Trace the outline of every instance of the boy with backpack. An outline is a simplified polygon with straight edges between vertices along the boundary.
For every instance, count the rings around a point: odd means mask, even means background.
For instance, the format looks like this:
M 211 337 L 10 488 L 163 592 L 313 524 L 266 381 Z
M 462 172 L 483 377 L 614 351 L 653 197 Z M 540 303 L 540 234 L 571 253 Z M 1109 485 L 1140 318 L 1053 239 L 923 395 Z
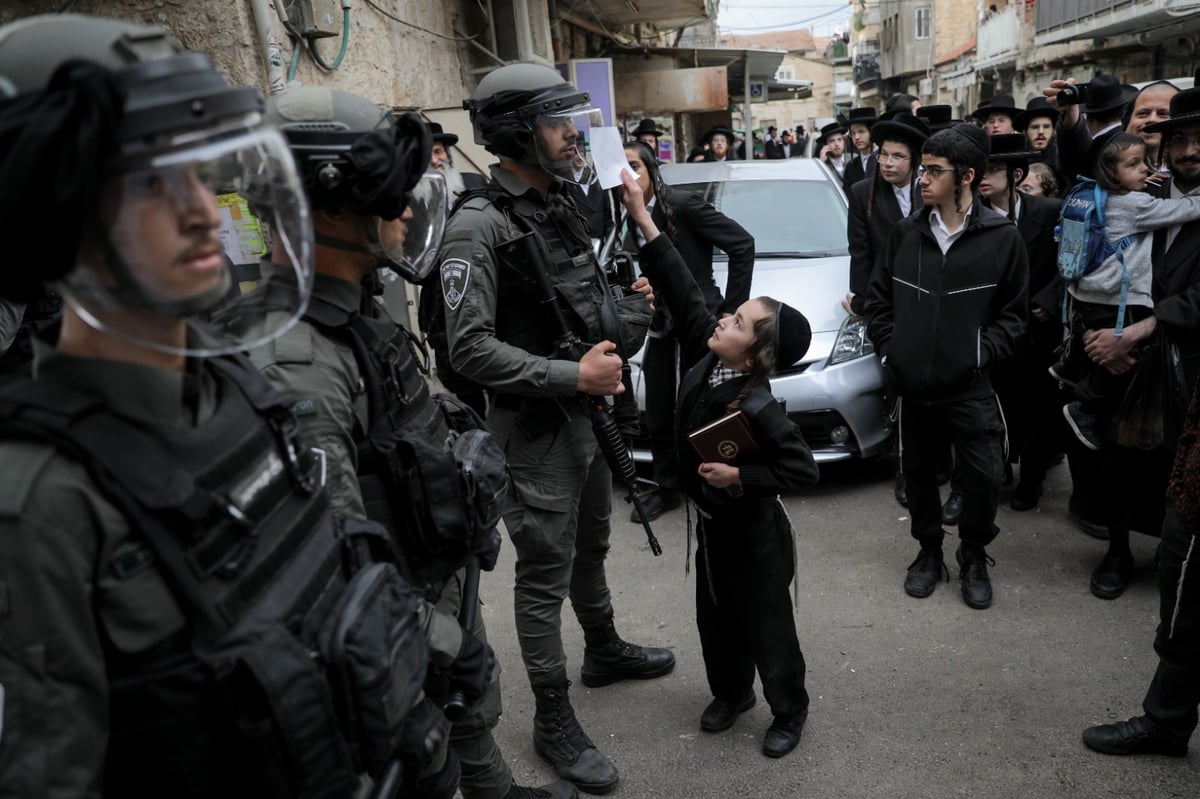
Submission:
M 1062 411 L 1071 429 L 1085 447 L 1098 451 L 1104 440 L 1104 425 L 1122 396 L 1132 374 L 1132 363 L 1101 366 L 1090 361 L 1084 353 L 1083 332 L 1115 326 L 1114 336 L 1121 336 L 1124 326 L 1143 319 L 1152 314 L 1151 279 L 1152 230 L 1200 219 L 1200 196 L 1161 200 L 1142 191 L 1152 171 L 1143 141 L 1136 135 L 1120 133 L 1107 142 L 1099 154 L 1096 181 L 1082 179 L 1064 199 L 1058 264 L 1069 294 L 1064 301 L 1064 321 L 1070 321 L 1071 331 L 1063 360 L 1050 367 L 1050 373 L 1062 383 L 1074 383 L 1077 400 L 1065 405 Z

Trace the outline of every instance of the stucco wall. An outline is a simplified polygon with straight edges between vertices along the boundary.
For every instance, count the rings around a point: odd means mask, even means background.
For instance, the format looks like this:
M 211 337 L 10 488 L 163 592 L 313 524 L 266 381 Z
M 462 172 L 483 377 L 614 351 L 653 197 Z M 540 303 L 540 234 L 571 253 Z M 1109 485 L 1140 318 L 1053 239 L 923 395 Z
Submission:
M 468 94 L 459 50 L 467 45 L 437 36 L 456 37 L 453 26 L 463 27 L 459 19 L 461 1 L 435 2 L 428 0 L 374 0 L 375 4 L 402 20 L 432 32 L 431 34 L 389 19 L 361 0 L 355 0 L 351 13 L 349 49 L 342 65 L 334 73 L 321 70 L 307 53 L 303 53 L 295 79 L 308 85 L 326 85 L 362 95 L 379 103 L 410 108 L 454 107 Z M 185 47 L 207 53 L 231 81 L 269 91 L 266 63 L 260 52 L 250 0 L 84 0 L 75 6 L 83 12 L 166 26 Z M 0 3 L 0 23 L 61 8 L 65 0 L 33 0 L 18 4 Z M 284 70 L 294 52 L 273 3 L 268 0 L 271 30 L 280 44 Z M 319 52 L 327 63 L 333 63 L 341 43 L 336 37 L 318 41 Z M 340 6 L 334 1 L 327 4 L 340 15 Z

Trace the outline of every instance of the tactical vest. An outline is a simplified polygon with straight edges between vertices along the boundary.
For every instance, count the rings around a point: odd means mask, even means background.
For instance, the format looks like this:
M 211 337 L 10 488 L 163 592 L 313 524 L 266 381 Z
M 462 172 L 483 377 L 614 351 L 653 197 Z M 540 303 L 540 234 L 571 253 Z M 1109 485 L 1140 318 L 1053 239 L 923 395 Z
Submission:
M 320 799 L 352 796 L 361 772 L 379 773 L 390 760 L 406 714 L 420 700 L 428 654 L 417 616 L 418 596 L 389 563 L 370 563 L 371 539 L 384 533 L 368 523 L 335 525 L 314 474 L 312 452 L 297 439 L 298 424 L 283 401 L 244 357 L 223 357 L 203 362 L 217 377 L 219 404 L 211 418 L 193 429 L 151 431 L 108 410 L 100 400 L 55 384 L 19 380 L 0 391 L 2 436 L 46 441 L 86 466 L 97 485 L 124 514 L 142 554 L 103 565 L 114 570 L 154 567 L 162 574 L 189 622 L 184 632 L 144 652 L 127 654 L 106 643 L 111 735 L 106 763 L 105 795 L 117 797 L 255 797 Z
M 327 335 L 349 344 L 367 388 L 369 428 L 356 442 L 358 461 L 357 475 L 367 515 L 391 531 L 407 576 L 417 584 L 441 580 L 463 566 L 479 551 L 499 521 L 508 489 L 507 465 L 502 451 L 476 414 L 449 394 L 432 395 L 418 365 L 418 344 L 409 331 L 389 318 L 351 313 L 314 296 L 304 318 Z
M 551 317 L 541 305 L 537 285 L 526 270 L 540 266 L 531 262 L 534 252 L 554 288 L 558 303 L 572 332 L 590 346 L 604 339 L 620 340 L 619 321 L 604 318 L 605 288 L 583 217 L 568 196 L 557 192 L 548 204 L 536 203 L 526 196 L 514 197 L 492 183 L 485 191 L 487 199 L 501 211 L 509 222 L 512 235 L 495 245 L 498 275 L 496 335 L 500 340 L 538 356 L 553 356 L 559 333 Z

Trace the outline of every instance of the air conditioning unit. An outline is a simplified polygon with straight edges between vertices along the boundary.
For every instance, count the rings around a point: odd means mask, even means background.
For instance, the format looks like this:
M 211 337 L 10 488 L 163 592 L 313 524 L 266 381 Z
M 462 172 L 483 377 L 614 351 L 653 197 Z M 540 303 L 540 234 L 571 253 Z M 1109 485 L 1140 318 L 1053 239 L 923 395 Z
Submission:
M 933 94 L 933 80 L 930 78 L 925 78 L 920 80 L 918 93 L 923 97 L 931 97 Z

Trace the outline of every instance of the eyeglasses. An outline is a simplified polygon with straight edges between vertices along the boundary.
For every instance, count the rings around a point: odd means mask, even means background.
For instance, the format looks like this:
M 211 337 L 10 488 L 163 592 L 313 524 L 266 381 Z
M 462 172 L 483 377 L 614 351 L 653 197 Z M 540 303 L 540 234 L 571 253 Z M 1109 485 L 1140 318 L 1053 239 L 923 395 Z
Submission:
M 1200 148 L 1200 133 L 1184 134 L 1186 133 L 1174 133 L 1166 140 L 1169 147 L 1183 148 L 1189 146 Z
M 937 166 L 922 166 L 917 169 L 918 178 L 928 175 L 932 181 L 939 179 L 942 175 L 955 172 L 953 168 L 949 168 Z
M 892 154 L 881 151 L 878 155 L 878 161 L 882 164 L 900 164 L 911 159 L 910 155 Z

